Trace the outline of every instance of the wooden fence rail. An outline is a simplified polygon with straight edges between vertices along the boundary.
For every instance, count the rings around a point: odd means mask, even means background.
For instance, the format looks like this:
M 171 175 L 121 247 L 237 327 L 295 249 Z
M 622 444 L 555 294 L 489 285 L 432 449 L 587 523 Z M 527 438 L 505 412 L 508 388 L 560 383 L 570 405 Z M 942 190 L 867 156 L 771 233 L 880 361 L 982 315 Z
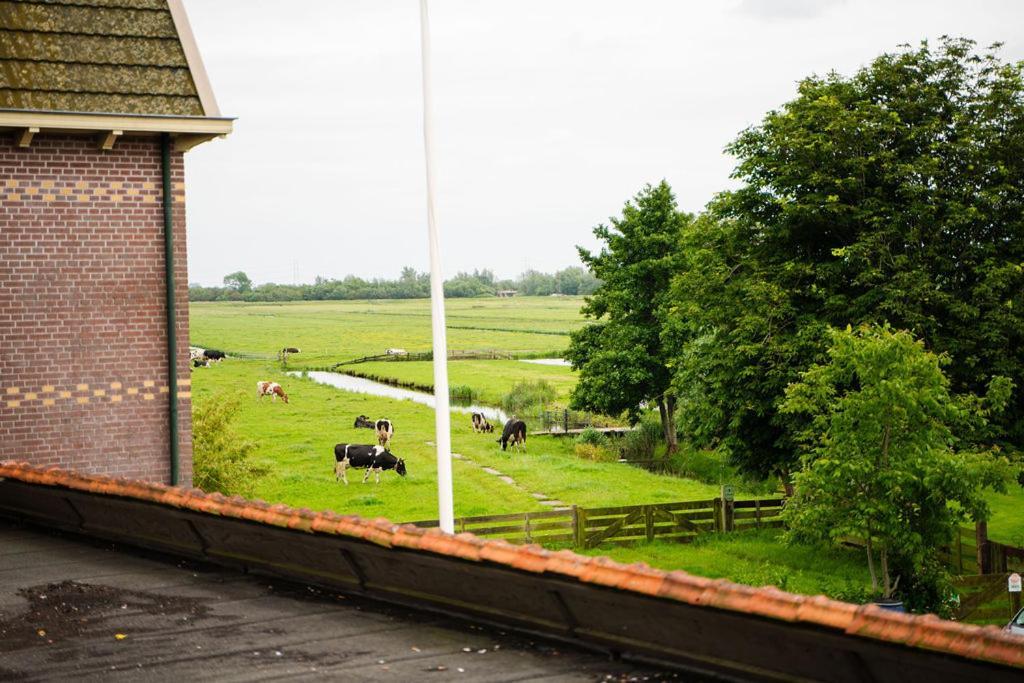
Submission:
M 594 508 L 574 507 L 562 510 L 456 518 L 455 523 L 456 532 L 470 532 L 482 537 L 499 538 L 518 543 L 553 543 L 570 545 L 580 550 L 603 545 L 630 545 L 658 540 L 688 543 L 703 533 L 727 532 L 781 526 L 780 514 L 784 503 L 783 499 L 750 500 L 730 502 L 717 498 L 707 500 L 643 505 Z M 437 527 L 437 520 L 413 522 L 418 527 Z
M 956 619 L 960 621 L 970 621 L 976 623 L 990 623 L 1002 625 L 1017 611 L 1011 594 L 1007 592 L 1008 573 L 989 574 L 958 576 L 953 579 L 953 585 L 959 597 L 959 604 L 956 610 Z

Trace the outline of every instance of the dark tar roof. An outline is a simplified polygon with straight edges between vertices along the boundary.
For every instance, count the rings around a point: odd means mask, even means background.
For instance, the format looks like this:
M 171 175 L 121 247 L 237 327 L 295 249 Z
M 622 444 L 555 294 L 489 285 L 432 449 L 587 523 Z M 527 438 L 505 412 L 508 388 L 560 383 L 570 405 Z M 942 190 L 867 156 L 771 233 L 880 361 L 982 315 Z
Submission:
M 514 636 L 452 620 L 205 565 L 82 538 L 50 532 L 0 519 L 0 680 L 111 679 L 247 681 L 280 678 L 349 680 L 576 681 L 675 679 L 675 674 L 661 674 L 596 654 Z

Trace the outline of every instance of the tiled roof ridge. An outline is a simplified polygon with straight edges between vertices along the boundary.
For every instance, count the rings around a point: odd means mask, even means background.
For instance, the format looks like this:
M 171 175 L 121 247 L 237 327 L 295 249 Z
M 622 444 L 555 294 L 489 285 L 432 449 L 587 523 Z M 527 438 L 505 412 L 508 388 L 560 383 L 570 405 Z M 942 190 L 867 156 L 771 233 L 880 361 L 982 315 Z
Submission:
M 384 518 L 370 519 L 326 511 L 320 512 L 193 489 L 98 475 L 82 475 L 56 467 L 40 468 L 25 462 L 0 461 L 0 478 L 146 501 L 193 511 L 236 518 L 313 533 L 330 534 L 365 540 L 386 547 L 402 548 L 474 561 L 485 561 L 528 572 L 553 574 L 592 584 L 685 603 L 836 630 L 851 635 L 926 649 L 1024 669 L 1024 641 L 993 626 L 984 627 L 942 620 L 935 616 L 902 614 L 871 605 L 852 605 L 821 596 L 799 596 L 771 587 L 754 588 L 720 579 L 709 579 L 678 571 L 662 571 L 641 563 L 627 565 L 602 557 L 585 557 L 568 550 L 550 551 L 535 545 L 518 546 L 503 540 L 485 540 L 466 532 L 451 536 L 436 529 L 422 529 L 409 524 L 396 524 Z

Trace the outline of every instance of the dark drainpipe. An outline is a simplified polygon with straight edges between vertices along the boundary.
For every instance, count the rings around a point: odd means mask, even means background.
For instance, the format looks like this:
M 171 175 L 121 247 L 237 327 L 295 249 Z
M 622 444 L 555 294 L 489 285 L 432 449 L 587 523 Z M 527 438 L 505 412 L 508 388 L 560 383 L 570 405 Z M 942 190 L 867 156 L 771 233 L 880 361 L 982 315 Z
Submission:
M 161 139 L 162 185 L 164 231 L 168 354 L 168 380 L 170 444 L 170 485 L 178 485 L 180 477 L 179 450 L 179 423 L 177 389 L 177 352 L 174 255 L 173 246 L 173 201 L 171 175 L 171 136 L 163 132 Z

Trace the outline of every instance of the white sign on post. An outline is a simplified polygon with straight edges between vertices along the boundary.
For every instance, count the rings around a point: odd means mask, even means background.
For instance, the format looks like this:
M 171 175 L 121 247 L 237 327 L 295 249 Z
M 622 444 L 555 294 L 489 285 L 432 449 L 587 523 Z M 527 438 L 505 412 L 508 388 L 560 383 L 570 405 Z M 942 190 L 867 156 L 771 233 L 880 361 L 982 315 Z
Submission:
M 1014 573 L 1009 576 L 1008 581 L 1008 591 L 1012 593 L 1018 593 L 1022 592 L 1022 579 L 1021 575 L 1017 573 Z
M 723 485 L 721 488 L 721 496 L 725 502 L 734 502 L 734 487 L 731 485 Z

